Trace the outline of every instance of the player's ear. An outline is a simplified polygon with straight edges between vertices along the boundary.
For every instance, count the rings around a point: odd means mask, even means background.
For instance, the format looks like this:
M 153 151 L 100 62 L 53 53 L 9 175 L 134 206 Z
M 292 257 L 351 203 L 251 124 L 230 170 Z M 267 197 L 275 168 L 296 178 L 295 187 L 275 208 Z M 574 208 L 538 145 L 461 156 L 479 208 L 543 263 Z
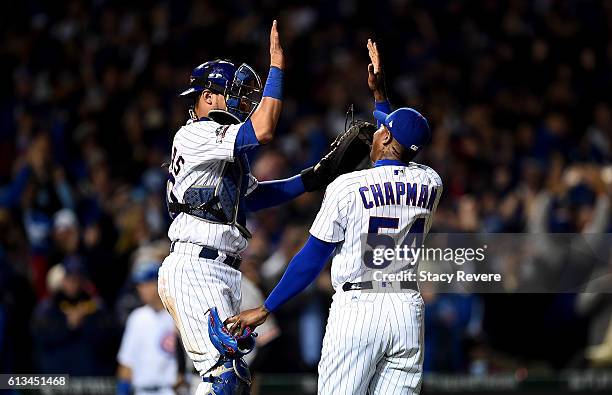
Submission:
M 213 95 L 211 91 L 206 90 L 202 92 L 201 97 L 201 98 L 206 104 L 211 105 L 213 104 Z
M 393 137 L 390 131 L 385 127 L 384 130 L 383 141 L 382 141 L 384 145 L 388 145 L 389 144 L 393 141 Z

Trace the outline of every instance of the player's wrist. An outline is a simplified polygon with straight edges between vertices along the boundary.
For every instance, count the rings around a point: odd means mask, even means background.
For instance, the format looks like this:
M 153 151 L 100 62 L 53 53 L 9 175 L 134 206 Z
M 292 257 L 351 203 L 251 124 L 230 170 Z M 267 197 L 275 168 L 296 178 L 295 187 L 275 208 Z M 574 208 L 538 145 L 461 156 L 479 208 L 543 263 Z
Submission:
M 270 68 L 274 67 L 280 69 L 280 70 L 284 70 L 284 61 L 280 60 L 278 61 L 272 60 L 270 64 Z
M 378 91 L 374 91 L 373 94 L 375 101 L 379 103 L 384 102 L 388 101 L 387 100 L 386 94 L 383 93 L 385 92 L 380 91 L 376 90 Z
M 275 99 L 282 100 L 283 82 L 283 70 L 279 66 L 271 65 L 266 83 L 264 87 L 263 93 L 263 97 L 270 97 Z
M 327 186 L 330 181 L 328 175 L 323 171 L 315 171 L 315 167 L 310 167 L 305 169 L 300 173 L 300 177 L 303 185 L 306 192 L 311 192 L 315 191 L 320 190 Z M 321 169 L 321 167 L 318 168 Z
M 260 313 L 264 314 L 266 318 L 271 314 L 272 310 L 272 308 L 271 307 L 266 304 L 268 304 L 268 300 L 266 300 L 259 308 Z

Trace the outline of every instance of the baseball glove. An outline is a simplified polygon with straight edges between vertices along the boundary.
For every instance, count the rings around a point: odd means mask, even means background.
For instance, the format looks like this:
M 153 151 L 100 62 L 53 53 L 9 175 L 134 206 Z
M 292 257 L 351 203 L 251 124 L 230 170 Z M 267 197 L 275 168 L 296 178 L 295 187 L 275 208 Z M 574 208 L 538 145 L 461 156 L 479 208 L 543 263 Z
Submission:
M 242 334 L 236 335 L 231 334 L 227 328 L 224 325 L 220 318 L 216 307 L 212 307 L 209 311 L 209 318 L 208 329 L 210 341 L 223 357 L 230 359 L 240 358 L 252 351 L 255 346 L 255 337 L 258 335 L 249 329 L 244 330 Z
M 301 171 L 301 175 L 306 191 L 313 191 L 325 188 L 330 183 L 340 175 L 356 170 L 369 156 L 373 135 L 376 130 L 376 126 L 370 123 L 362 121 L 354 121 L 347 130 L 336 138 L 331 145 L 328 153 L 314 166 Z

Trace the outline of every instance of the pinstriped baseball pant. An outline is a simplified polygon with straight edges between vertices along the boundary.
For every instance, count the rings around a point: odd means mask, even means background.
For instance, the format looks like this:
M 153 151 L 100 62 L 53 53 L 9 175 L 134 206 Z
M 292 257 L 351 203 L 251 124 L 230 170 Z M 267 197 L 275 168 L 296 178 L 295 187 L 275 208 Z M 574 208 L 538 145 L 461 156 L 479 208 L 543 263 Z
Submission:
M 158 292 L 165 307 L 173 318 L 180 333 L 181 338 L 188 355 L 201 376 L 218 361 L 219 354 L 210 341 L 208 333 L 208 308 L 217 307 L 222 320 L 239 312 L 241 296 L 241 273 L 225 264 L 216 260 L 201 258 L 197 255 L 202 247 L 189 243 L 175 243 L 174 250 L 164 261 L 159 271 L 158 284 Z
M 380 293 L 376 292 L 350 291 L 339 291 L 334 295 L 326 328 L 319 368 L 318 394 L 418 394 L 421 386 L 423 359 L 423 331 L 424 303 L 419 293 L 414 291 Z

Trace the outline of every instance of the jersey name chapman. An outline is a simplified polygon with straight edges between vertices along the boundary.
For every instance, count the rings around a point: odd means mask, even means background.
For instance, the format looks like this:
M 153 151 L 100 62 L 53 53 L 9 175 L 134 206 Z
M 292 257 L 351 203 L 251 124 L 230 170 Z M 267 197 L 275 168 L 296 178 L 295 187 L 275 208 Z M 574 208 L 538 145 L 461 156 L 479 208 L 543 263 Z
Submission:
M 363 186 L 358 189 L 365 209 L 369 209 L 376 207 L 394 205 L 406 205 L 424 208 L 430 210 L 432 210 L 438 191 L 438 187 L 425 184 L 397 182 L 385 182 L 372 184 L 368 186 Z

